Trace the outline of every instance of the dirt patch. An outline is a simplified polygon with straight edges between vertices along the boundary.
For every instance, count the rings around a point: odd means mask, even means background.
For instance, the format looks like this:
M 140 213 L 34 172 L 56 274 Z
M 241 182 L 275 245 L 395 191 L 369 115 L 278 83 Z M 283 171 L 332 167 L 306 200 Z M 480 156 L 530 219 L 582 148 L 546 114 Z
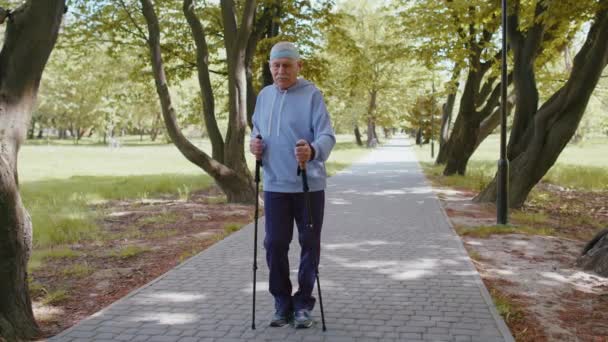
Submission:
M 43 338 L 55 335 L 163 274 L 188 258 L 198 253 L 253 220 L 253 206 L 219 203 L 222 195 L 216 187 L 190 195 L 188 201 L 172 198 L 127 202 L 121 201 L 111 202 L 91 209 L 106 213 L 99 221 L 101 231 L 99 239 L 63 247 L 67 247 L 79 253 L 77 257 L 46 259 L 42 267 L 34 270 L 30 276 L 35 315 L 43 331 Z M 49 304 L 49 293 L 59 294 L 55 298 Z
M 555 236 L 512 234 L 495 234 L 488 238 L 461 237 L 487 287 L 494 297 L 506 299 L 512 306 L 509 317 L 503 317 L 517 341 L 608 341 L 608 279 L 576 268 L 575 263 L 586 241 L 592 237 L 599 227 L 608 225 L 605 206 L 608 201 L 608 194 L 570 191 L 549 186 L 541 186 L 544 196 L 549 200 L 537 199 L 525 207 L 524 212 L 542 213 L 549 218 L 541 223 L 512 221 L 515 225 L 524 224 L 528 226 L 540 225 L 555 230 Z M 472 227 L 496 224 L 495 207 L 472 202 L 473 192 L 437 189 L 446 212 L 454 225 Z

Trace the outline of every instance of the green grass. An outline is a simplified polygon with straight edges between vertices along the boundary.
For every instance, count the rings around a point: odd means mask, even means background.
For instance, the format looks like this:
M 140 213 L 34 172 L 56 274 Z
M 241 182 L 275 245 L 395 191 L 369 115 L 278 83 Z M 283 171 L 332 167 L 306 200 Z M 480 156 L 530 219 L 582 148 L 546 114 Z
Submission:
M 555 236 L 555 230 L 551 228 L 541 227 L 532 227 L 524 225 L 505 225 L 507 226 L 499 225 L 485 226 L 468 227 L 455 227 L 455 229 L 459 235 L 480 238 L 487 238 L 496 234 L 523 234 L 532 235 Z
M 520 309 L 517 308 L 515 304 L 513 304 L 509 298 L 494 289 L 490 291 L 490 293 L 495 305 L 498 312 L 503 318 L 507 322 L 511 322 L 520 320 L 523 318 L 523 314 Z
M 93 273 L 94 272 L 94 268 L 89 266 L 87 262 L 83 263 L 75 264 L 63 269 L 61 272 L 64 275 L 62 276 L 78 278 L 83 278 Z
M 238 223 L 228 223 L 224 224 L 224 232 L 229 235 L 230 234 L 235 232 L 239 230 L 243 227 L 243 225 Z
M 67 299 L 69 297 L 66 290 L 62 289 L 60 289 L 49 292 L 42 301 L 43 304 L 48 305 L 56 304 Z
M 146 237 L 154 239 L 166 239 L 170 237 L 175 236 L 179 234 L 179 231 L 176 229 L 160 229 L 148 234 L 146 234 Z
M 596 138 L 577 145 L 569 144 L 561 154 L 555 164 L 544 177 L 543 181 L 569 188 L 584 190 L 608 190 L 608 158 L 604 157 L 608 154 L 608 138 Z M 471 178 L 468 180 L 455 178 L 441 181 L 441 184 L 449 186 L 458 186 L 473 190 L 479 190 L 482 185 L 490 181 L 494 176 L 498 159 L 499 143 L 497 135 L 491 135 L 482 143 L 470 159 L 467 168 L 467 175 L 463 178 Z M 432 174 L 439 176 L 443 170 L 443 167 L 429 166 L 435 162 L 430 156 L 430 147 L 428 144 L 421 147 L 415 145 L 414 150 L 423 167 Z M 436 153 L 438 149 L 437 143 L 435 149 Z
M 101 235 L 96 220 L 103 212 L 91 210 L 91 205 L 110 200 L 141 199 L 152 197 L 162 194 L 170 194 L 177 195 L 179 189 L 185 186 L 195 189 L 207 188 L 212 182 L 210 177 L 205 175 L 186 175 L 180 174 L 168 175 L 124 176 L 119 177 L 103 176 L 75 176 L 68 179 L 57 179 L 22 183 L 21 191 L 24 203 L 32 217 L 34 228 L 34 243 L 37 248 L 42 248 L 88 240 L 100 239 Z
M 553 168 L 545 175 L 544 180 L 549 183 L 556 184 L 569 188 L 595 191 L 598 190 L 608 190 L 608 167 L 587 166 L 571 165 L 558 165 Z
M 469 250 L 467 251 L 471 259 L 477 261 L 481 261 L 482 259 L 481 255 L 477 252 L 473 250 Z
M 34 249 L 30 258 L 28 265 L 28 271 L 30 272 L 36 269 L 41 267 L 44 261 L 48 259 L 59 259 L 64 258 L 68 259 L 75 258 L 81 255 L 81 253 L 71 250 L 73 249 L 63 247 L 65 248 L 41 249 Z
M 535 226 L 542 225 L 546 225 L 549 221 L 549 216 L 544 213 L 536 213 L 526 212 L 519 210 L 513 210 L 510 214 L 510 218 L 515 221 L 527 225 Z
M 492 180 L 493 174 L 492 165 L 488 162 L 481 162 L 478 161 L 469 163 L 468 171 L 466 176 L 457 175 L 447 176 L 443 176 L 443 171 L 444 167 L 440 165 L 436 165 L 431 162 L 419 162 L 427 175 L 431 177 L 432 180 L 438 182 L 440 185 L 467 189 L 477 191 L 483 190 L 488 183 Z
M 39 249 L 85 241 L 113 238 L 100 231 L 96 221 L 105 214 L 102 208 L 94 205 L 113 200 L 142 200 L 168 194 L 183 200 L 188 199 L 193 191 L 205 188 L 213 184 L 213 179 L 184 158 L 174 145 L 170 144 L 138 142 L 139 137 L 124 137 L 122 147 L 113 150 L 88 139 L 76 147 L 71 141 L 31 141 L 22 147 L 19 157 L 19 172 L 23 202 L 32 217 L 34 228 L 34 248 Z M 350 135 L 337 136 L 337 144 L 327 164 L 329 175 L 334 174 L 371 151 L 357 146 Z M 194 138 L 193 142 L 203 150 L 209 152 L 211 148 L 208 140 Z M 150 222 L 165 222 L 174 221 L 174 217 L 149 218 Z M 226 203 L 225 195 L 209 200 L 214 203 Z M 251 155 L 246 153 L 248 163 L 252 169 L 255 163 Z
M 164 212 L 157 215 L 147 216 L 142 218 L 138 221 L 141 225 L 152 224 L 169 224 L 174 223 L 178 221 L 180 217 L 177 213 L 171 212 Z
M 111 256 L 116 257 L 122 259 L 127 259 L 132 258 L 146 252 L 150 251 L 150 248 L 137 246 L 133 245 L 130 245 L 125 247 L 111 253 Z

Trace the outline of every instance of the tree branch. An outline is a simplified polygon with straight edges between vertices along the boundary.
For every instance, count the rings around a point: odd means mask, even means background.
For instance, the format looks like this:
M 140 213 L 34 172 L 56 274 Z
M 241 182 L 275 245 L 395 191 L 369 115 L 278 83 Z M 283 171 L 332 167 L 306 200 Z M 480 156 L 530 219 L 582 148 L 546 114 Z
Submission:
M 139 37 L 143 39 L 145 41 L 147 36 L 146 35 L 141 27 L 140 27 L 131 14 L 131 13 L 127 7 L 123 0 L 119 0 L 121 5 L 127 14 L 128 17 L 131 22 L 139 33 Z
M 215 178 L 223 174 L 228 174 L 234 172 L 222 164 L 212 159 L 203 151 L 190 142 L 182 133 L 178 128 L 175 111 L 171 99 L 162 60 L 160 44 L 160 29 L 157 17 L 152 4 L 151 0 L 140 0 L 142 5 L 142 11 L 147 23 L 149 34 L 148 39 L 151 57 L 151 62 L 158 94 L 160 99 L 163 116 L 168 133 L 175 145 L 180 151 L 189 161 L 203 169 Z
M 205 121 L 205 125 L 209 134 L 213 150 L 213 158 L 221 162 L 224 160 L 224 141 L 219 129 L 215 116 L 215 100 L 210 78 L 209 61 L 209 52 L 206 40 L 204 28 L 194 11 L 194 5 L 192 0 L 184 0 L 183 5 L 183 11 L 191 30 L 192 35 L 195 42 L 199 85 L 201 89 L 203 106 L 203 116 Z

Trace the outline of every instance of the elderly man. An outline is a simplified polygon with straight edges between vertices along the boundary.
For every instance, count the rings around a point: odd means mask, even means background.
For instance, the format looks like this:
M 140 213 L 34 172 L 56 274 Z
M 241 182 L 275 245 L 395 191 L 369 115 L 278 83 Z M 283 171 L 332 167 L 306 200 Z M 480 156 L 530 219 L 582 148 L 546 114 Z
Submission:
M 310 313 L 315 305 L 315 299 L 312 295 L 320 256 L 320 240 L 324 209 L 326 178 L 325 162 L 335 144 L 335 137 L 322 94 L 311 82 L 298 77 L 302 64 L 297 48 L 290 42 L 279 42 L 271 49 L 269 62 L 274 84 L 266 87 L 259 93 L 253 118 L 250 149 L 257 159 L 262 160 L 264 175 L 263 179 L 265 212 L 265 240 L 266 258 L 269 269 L 269 289 L 275 300 L 275 313 L 270 323 L 272 327 L 285 326 L 293 320 L 295 328 L 309 328 L 313 323 Z M 298 277 L 299 290 L 292 295 L 288 254 L 289 246 L 292 239 L 294 219 L 298 229 L 298 238 L 301 249 Z M 308 217 L 301 179 L 297 175 L 298 165 L 305 165 L 308 176 L 313 227 L 307 226 Z

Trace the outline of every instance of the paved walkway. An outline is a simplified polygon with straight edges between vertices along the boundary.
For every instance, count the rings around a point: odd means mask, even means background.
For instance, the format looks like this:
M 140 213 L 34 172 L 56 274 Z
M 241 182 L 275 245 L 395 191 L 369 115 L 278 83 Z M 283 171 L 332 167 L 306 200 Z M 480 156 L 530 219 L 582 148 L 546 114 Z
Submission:
M 267 274 L 263 248 L 258 246 L 258 269 L 256 330 L 251 330 L 252 246 L 253 228 L 252 224 L 189 260 L 165 275 L 56 337 L 50 341 L 329 341 L 514 341 L 508 329 L 496 311 L 487 292 L 460 241 L 449 225 L 437 199 L 422 174 L 411 149 L 405 139 L 394 139 L 345 171 L 331 178 L 328 185 L 326 218 L 323 230 L 320 276 L 328 331 L 322 332 L 318 305 L 313 314 L 317 323 L 309 330 L 296 330 L 291 327 L 269 328 L 267 323 L 273 311 L 272 299 L 267 290 Z M 292 281 L 296 284 L 299 247 L 295 238 L 291 249 Z

